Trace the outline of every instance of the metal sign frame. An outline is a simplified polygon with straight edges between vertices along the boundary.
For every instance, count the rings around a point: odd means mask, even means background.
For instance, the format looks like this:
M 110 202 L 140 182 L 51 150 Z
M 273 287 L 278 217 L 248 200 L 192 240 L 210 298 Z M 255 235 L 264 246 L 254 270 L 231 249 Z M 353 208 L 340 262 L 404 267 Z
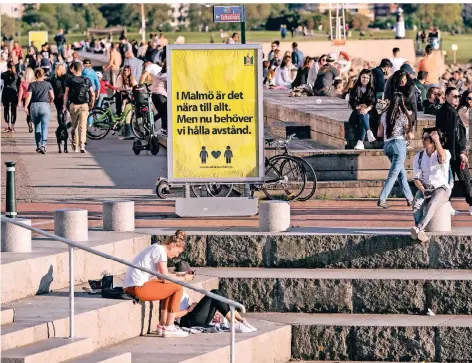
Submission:
M 167 155 L 168 177 L 169 182 L 180 183 L 229 183 L 240 184 L 250 182 L 260 182 L 264 180 L 264 132 L 263 109 L 262 49 L 261 45 L 255 44 L 216 45 L 214 44 L 184 44 L 182 45 L 168 45 L 167 62 L 167 92 L 168 96 L 167 107 L 168 122 Z M 257 80 L 256 78 L 257 86 L 257 120 L 258 124 L 256 127 L 258 133 L 256 141 L 257 145 L 258 177 L 235 178 L 175 178 L 173 174 L 173 139 L 172 130 L 173 116 L 172 95 L 173 91 L 172 78 L 172 50 L 238 50 L 245 49 L 256 50 L 257 56 L 256 62 Z

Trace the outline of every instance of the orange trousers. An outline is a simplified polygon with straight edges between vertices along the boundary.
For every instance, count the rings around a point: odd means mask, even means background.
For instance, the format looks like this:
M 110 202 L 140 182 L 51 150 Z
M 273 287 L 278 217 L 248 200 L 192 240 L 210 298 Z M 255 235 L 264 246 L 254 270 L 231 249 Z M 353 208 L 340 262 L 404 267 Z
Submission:
M 161 301 L 160 309 L 166 311 L 173 313 L 178 312 L 183 293 L 183 287 L 174 283 L 165 283 L 160 280 L 152 280 L 147 282 L 142 286 L 129 287 L 125 289 L 125 292 L 135 296 L 142 301 Z

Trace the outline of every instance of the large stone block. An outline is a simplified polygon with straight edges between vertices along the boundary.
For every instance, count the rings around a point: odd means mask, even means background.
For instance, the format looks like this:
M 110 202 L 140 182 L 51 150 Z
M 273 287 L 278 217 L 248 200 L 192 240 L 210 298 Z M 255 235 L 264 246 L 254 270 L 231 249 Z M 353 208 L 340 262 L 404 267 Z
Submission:
M 263 279 L 241 278 L 222 278 L 220 281 L 219 289 L 230 299 L 240 302 L 245 306 L 247 310 L 253 312 L 278 311 L 278 294 L 277 279 L 273 278 Z
M 472 281 L 468 280 L 434 280 L 427 282 L 427 295 L 428 307 L 436 314 L 447 314 L 472 315 Z
M 259 230 L 265 232 L 279 232 L 286 231 L 290 226 L 290 203 L 276 200 L 262 201 L 259 206 Z
M 441 326 L 436 328 L 436 345 L 438 348 L 438 361 L 457 362 L 472 362 L 472 327 L 445 327 Z
M 88 210 L 75 208 L 71 208 L 69 209 L 59 209 L 54 212 L 54 234 L 64 238 L 69 239 L 73 241 L 88 241 Z
M 299 360 L 347 360 L 349 356 L 348 340 L 350 328 L 345 326 L 325 326 L 303 325 L 294 325 L 292 328 L 292 359 Z
M 353 360 L 378 361 L 435 361 L 435 336 L 434 327 L 395 327 L 367 326 L 365 327 L 352 327 L 350 346 L 352 354 L 350 358 Z
M 357 280 L 353 280 L 353 313 L 397 314 L 418 314 L 424 311 L 426 302 L 426 297 L 424 289 L 424 282 L 417 280 L 372 280 L 361 279 Z
M 290 279 L 284 278 L 278 280 L 278 311 L 285 312 L 329 313 L 335 313 L 352 312 L 352 286 L 350 280 L 306 279 Z
M 191 266 L 206 266 L 207 262 L 207 240 L 208 236 L 204 235 L 192 235 L 187 237 L 187 241 L 186 248 L 184 252 L 181 256 L 182 259 L 188 260 Z
M 432 237 L 429 243 L 429 252 L 431 259 L 430 268 L 443 269 L 457 268 L 458 269 L 472 269 L 472 236 L 468 235 L 455 236 L 447 235 L 437 235 Z
M 134 201 L 109 200 L 103 202 L 103 229 L 106 231 L 116 231 L 123 232 L 134 231 L 135 227 L 135 212 Z
M 224 267 L 232 266 L 247 267 L 258 267 L 263 265 L 263 251 L 267 241 L 267 237 L 263 236 L 219 235 L 208 236 L 207 243 L 207 266 Z

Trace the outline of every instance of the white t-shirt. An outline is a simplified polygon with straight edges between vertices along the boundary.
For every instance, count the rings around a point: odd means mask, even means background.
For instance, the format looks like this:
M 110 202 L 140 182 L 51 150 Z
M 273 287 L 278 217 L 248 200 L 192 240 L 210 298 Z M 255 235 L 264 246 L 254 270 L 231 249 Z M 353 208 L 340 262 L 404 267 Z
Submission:
M 401 67 L 407 60 L 402 58 L 391 58 L 390 61 L 391 61 L 393 65 L 392 69 L 392 73 L 393 73 L 399 70 Z
M 161 245 L 155 244 L 146 248 L 139 253 L 134 259 L 132 263 L 141 267 L 149 269 L 153 271 L 157 272 L 157 263 L 162 262 L 167 262 L 167 255 L 165 247 Z M 123 288 L 138 286 L 143 286 L 146 282 L 150 281 L 153 275 L 143 271 L 133 268 L 129 267 L 125 275 L 123 284 Z
M 167 74 L 165 73 L 161 73 L 162 69 L 163 68 L 155 64 L 149 64 L 145 69 L 145 71 L 149 73 L 152 79 L 151 92 L 163 95 L 167 97 Z
M 431 156 L 428 156 L 426 150 L 424 150 L 420 166 L 419 164 L 419 158 L 420 152 L 417 153 L 414 158 L 413 171 L 413 178 L 421 181 L 423 185 L 429 186 L 430 185 L 436 188 L 442 187 L 444 186 L 449 187 L 449 174 L 451 155 L 449 151 L 445 149 L 446 159 L 443 163 L 439 163 L 437 151 L 434 151 Z

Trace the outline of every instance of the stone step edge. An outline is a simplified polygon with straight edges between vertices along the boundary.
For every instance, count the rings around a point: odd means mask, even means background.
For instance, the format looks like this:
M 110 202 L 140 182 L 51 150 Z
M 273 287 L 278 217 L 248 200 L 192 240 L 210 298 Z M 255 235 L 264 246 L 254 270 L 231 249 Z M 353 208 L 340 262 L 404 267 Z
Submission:
M 1 325 L 9 324 L 14 322 L 15 320 L 15 309 L 11 308 L 2 308 L 1 311 Z
M 92 352 L 92 338 L 75 338 L 71 339 L 57 338 L 51 338 L 46 340 L 8 350 L 2 352 L 2 357 L 1 362 L 4 363 L 35 362 L 56 363 L 75 358 L 82 355 Z
M 196 274 L 200 276 L 214 277 L 220 279 L 285 279 L 336 280 L 404 280 L 427 281 L 472 281 L 472 270 L 464 269 L 444 270 L 446 269 L 378 269 L 344 268 L 346 269 L 318 268 L 311 269 L 305 268 L 277 268 L 255 267 L 238 268 L 234 267 L 196 267 Z M 457 277 L 448 277 L 449 274 L 457 274 Z M 405 273 L 410 273 L 415 276 L 405 276 Z M 342 276 L 345 274 L 354 274 L 354 276 Z M 446 275 L 446 278 L 441 278 L 441 275 Z M 375 276 L 375 274 L 381 274 L 381 276 Z M 466 276 L 458 276 L 463 273 Z
M 1 342 L 0 352 L 15 348 L 4 347 L 5 338 L 11 335 L 13 336 L 26 334 L 31 336 L 27 331 L 33 331 L 32 337 L 32 341 L 23 337 L 23 339 L 15 339 L 16 342 L 21 341 L 19 347 L 45 340 L 47 338 L 41 338 L 40 331 L 44 330 L 49 338 L 51 329 L 56 330 L 55 326 L 59 326 L 64 321 L 68 328 L 69 315 L 67 311 L 66 316 L 56 318 L 52 321 L 43 321 L 33 325 L 21 329 L 6 333 L 2 329 L 0 342 Z M 133 300 L 110 299 L 106 299 L 110 301 L 110 305 L 95 308 L 95 307 L 82 311 L 79 314 L 76 309 L 75 316 L 76 326 L 79 325 L 78 320 L 83 319 L 87 319 L 88 314 L 98 311 L 103 313 L 107 310 L 116 308 L 118 305 L 122 307 L 126 305 L 130 308 L 135 304 Z M 191 283 L 202 287 L 206 283 L 210 283 L 216 278 L 210 277 L 209 278 Z M 191 290 L 183 289 L 194 299 L 200 294 Z M 34 300 L 34 297 L 27 297 L 19 301 Z M 15 321 L 19 324 L 27 320 L 22 320 L 20 318 Z M 150 307 L 149 303 L 146 303 L 145 311 L 149 310 Z M 69 296 L 64 294 L 63 299 L 68 301 Z M 81 284 L 79 285 L 75 285 L 75 287 L 85 286 L 87 284 Z M 99 296 L 98 294 L 97 298 L 105 299 Z M 67 289 L 58 290 L 63 292 Z M 85 290 L 80 292 L 86 294 Z M 63 337 L 57 336 L 57 338 L 65 338 Z M 76 300 L 78 291 L 76 291 Z M 43 294 L 42 296 L 49 295 L 47 294 Z
M 132 356 L 131 352 L 121 353 L 115 353 L 111 352 L 107 354 L 101 351 L 101 348 L 92 352 L 63 362 L 64 363 L 132 363 Z

